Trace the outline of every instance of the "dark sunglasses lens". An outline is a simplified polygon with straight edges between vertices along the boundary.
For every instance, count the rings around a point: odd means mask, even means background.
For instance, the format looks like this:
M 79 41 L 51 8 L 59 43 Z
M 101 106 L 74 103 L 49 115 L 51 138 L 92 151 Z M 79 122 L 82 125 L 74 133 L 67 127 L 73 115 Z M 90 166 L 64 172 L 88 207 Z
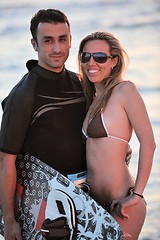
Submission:
M 82 63 L 87 63 L 90 59 L 92 55 L 93 57 L 93 59 L 98 63 L 104 63 L 106 62 L 108 58 L 106 54 L 102 52 L 97 52 L 92 54 L 87 52 L 83 52 L 81 56 L 81 59 Z
M 91 54 L 86 52 L 84 52 L 83 54 L 82 52 L 81 59 L 82 63 L 85 63 L 89 61 L 91 57 Z
M 105 63 L 107 60 L 108 59 L 106 54 L 101 52 L 96 52 L 98 53 L 94 53 L 93 56 L 94 60 L 98 63 Z

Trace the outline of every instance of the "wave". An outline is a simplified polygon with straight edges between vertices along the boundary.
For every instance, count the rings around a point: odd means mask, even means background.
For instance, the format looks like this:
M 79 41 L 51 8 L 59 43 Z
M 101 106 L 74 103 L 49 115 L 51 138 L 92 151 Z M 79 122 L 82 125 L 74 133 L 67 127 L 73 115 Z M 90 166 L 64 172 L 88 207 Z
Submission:
M 149 93 L 160 92 L 160 86 L 153 87 L 149 86 L 151 87 L 138 87 L 138 90 L 141 92 L 145 93 Z

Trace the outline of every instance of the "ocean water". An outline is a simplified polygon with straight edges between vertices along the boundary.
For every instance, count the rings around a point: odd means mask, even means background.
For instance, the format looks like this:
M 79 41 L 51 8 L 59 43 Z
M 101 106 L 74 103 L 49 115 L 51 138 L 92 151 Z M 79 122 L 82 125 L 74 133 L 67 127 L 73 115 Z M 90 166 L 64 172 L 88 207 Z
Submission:
M 160 239 L 160 230 L 159 226 L 160 218 L 160 167 L 159 163 L 160 157 L 160 79 L 159 75 L 160 63 L 159 57 L 160 53 L 160 0 L 98 0 L 45 0 L 34 1 L 28 0 L 0 0 L 0 56 L 1 60 L 0 69 L 0 102 L 7 95 L 12 88 L 21 78 L 26 73 L 25 62 L 30 58 L 36 59 L 37 57 L 31 46 L 30 41 L 29 22 L 34 13 L 41 8 L 56 8 L 65 12 L 70 20 L 72 35 L 72 46 L 69 59 L 67 60 L 66 67 L 71 70 L 78 71 L 76 58 L 79 43 L 82 38 L 93 31 L 102 30 L 109 31 L 115 34 L 119 39 L 130 57 L 130 63 L 126 77 L 136 84 L 145 102 L 153 128 L 157 146 L 154 158 L 151 175 L 145 191 L 145 197 L 148 204 L 148 210 L 146 220 L 139 239 L 142 240 L 155 240 Z M 130 165 L 131 170 L 134 176 L 136 174 L 138 151 L 138 142 L 134 134 L 130 144 L 133 150 L 133 154 Z M 0 119 L 1 121 L 2 111 L 0 108 Z

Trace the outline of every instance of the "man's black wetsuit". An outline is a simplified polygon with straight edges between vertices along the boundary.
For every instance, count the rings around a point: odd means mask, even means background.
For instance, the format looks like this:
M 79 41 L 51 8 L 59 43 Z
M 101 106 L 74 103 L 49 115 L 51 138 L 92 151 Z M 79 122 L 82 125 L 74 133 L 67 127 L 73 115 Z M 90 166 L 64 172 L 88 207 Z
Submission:
M 13 89 L 7 98 L 3 101 L 2 105 L 4 112 L 0 135 L 0 150 L 7 153 L 13 154 L 26 153 L 35 156 L 62 173 L 70 173 L 82 171 L 86 169 L 85 154 L 85 144 L 82 140 L 81 134 L 82 124 L 85 116 L 86 108 L 86 101 L 82 89 L 81 84 L 76 76 L 76 74 L 65 69 L 60 73 L 49 71 L 39 66 L 36 61 L 32 61 L 30 60 L 27 65 L 29 67 L 29 71 L 17 85 Z

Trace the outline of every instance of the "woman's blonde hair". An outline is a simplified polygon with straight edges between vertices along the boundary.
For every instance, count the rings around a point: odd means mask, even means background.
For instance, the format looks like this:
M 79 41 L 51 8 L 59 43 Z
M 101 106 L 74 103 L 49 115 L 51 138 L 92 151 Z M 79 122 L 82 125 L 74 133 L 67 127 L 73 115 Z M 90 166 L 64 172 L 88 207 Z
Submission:
M 109 76 L 103 80 L 104 88 L 103 94 L 101 96 L 96 106 L 91 114 L 93 116 L 97 115 L 105 106 L 106 105 L 108 100 L 111 95 L 113 87 L 118 84 L 121 80 L 122 78 L 122 74 L 126 68 L 127 60 L 129 61 L 128 55 L 126 53 L 121 45 L 119 41 L 115 36 L 110 33 L 106 32 L 95 32 L 91 34 L 86 36 L 81 42 L 79 47 L 78 58 L 80 76 L 82 83 L 85 95 L 87 99 L 87 102 L 88 106 L 91 104 L 95 95 L 95 91 L 94 84 L 90 82 L 88 78 L 85 74 L 83 70 L 81 59 L 81 55 L 83 51 L 83 49 L 85 45 L 88 41 L 99 40 L 104 40 L 109 44 L 110 48 L 110 55 L 114 57 L 118 57 L 118 61 L 116 65 L 111 71 L 110 76 Z

